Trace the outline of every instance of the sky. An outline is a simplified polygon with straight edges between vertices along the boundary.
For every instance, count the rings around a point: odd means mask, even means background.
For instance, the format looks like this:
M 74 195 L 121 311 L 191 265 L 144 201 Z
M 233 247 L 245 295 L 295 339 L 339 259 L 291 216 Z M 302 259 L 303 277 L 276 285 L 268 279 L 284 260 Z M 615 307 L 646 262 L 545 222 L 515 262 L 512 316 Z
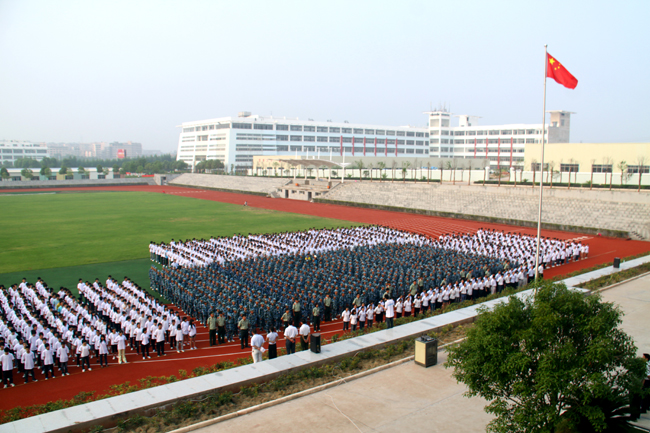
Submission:
M 0 139 L 45 142 L 133 141 L 142 143 L 143 148 L 175 152 L 182 122 L 237 115 L 241 110 L 261 115 L 381 125 L 427 125 L 425 111 L 444 105 L 454 113 L 481 116 L 478 124 L 541 123 L 543 107 L 544 47 L 580 81 L 574 91 L 547 80 L 547 109 L 572 111 L 571 142 L 650 142 L 650 25 L 650 1 L 436 1 L 354 1 L 189 1 L 56 1 L 0 0 Z

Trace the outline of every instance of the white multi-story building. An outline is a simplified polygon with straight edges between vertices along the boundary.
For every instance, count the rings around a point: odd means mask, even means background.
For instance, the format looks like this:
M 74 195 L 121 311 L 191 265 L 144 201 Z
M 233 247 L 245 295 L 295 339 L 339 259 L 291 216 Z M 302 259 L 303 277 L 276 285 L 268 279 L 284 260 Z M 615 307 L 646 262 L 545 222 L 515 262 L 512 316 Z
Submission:
M 459 116 L 459 126 L 451 126 L 451 113 L 443 110 L 426 113 L 429 117 L 428 127 L 374 125 L 326 122 L 261 116 L 243 112 L 237 117 L 227 117 L 183 123 L 178 146 L 177 159 L 193 165 L 201 161 L 215 159 L 223 162 L 227 169 L 237 168 L 253 168 L 253 156 L 299 156 L 312 155 L 381 156 L 414 157 L 418 155 L 446 158 L 489 158 L 493 166 L 509 164 L 523 166 L 525 144 L 541 142 L 541 125 L 522 125 L 477 126 L 474 116 Z M 547 137 L 553 142 L 568 142 L 570 113 L 555 110 L 551 115 L 551 125 L 547 125 Z
M 478 117 L 466 115 L 454 116 L 459 118 L 459 125 L 451 127 L 451 113 L 441 110 L 429 112 L 430 155 L 445 158 L 466 158 L 483 157 L 489 159 L 492 167 L 500 166 L 505 167 L 515 166 L 522 167 L 524 163 L 525 143 L 542 143 L 542 124 L 513 124 L 489 126 L 478 126 Z M 550 125 L 546 125 L 546 143 L 568 143 L 570 131 L 570 112 L 562 111 L 550 111 L 551 119 Z
M 9 162 L 13 163 L 16 160 L 24 158 L 30 158 L 39 161 L 45 157 L 49 157 L 48 148 L 45 143 L 33 143 L 28 141 L 10 140 L 0 140 L 0 163 Z
M 429 132 L 427 127 L 396 126 L 387 126 L 341 123 L 258 116 L 245 112 L 236 117 L 228 117 L 183 123 L 178 146 L 177 159 L 182 160 L 191 165 L 207 159 L 216 159 L 221 161 L 228 167 L 252 168 L 254 156 L 282 156 L 327 155 L 372 156 L 412 156 L 429 154 Z

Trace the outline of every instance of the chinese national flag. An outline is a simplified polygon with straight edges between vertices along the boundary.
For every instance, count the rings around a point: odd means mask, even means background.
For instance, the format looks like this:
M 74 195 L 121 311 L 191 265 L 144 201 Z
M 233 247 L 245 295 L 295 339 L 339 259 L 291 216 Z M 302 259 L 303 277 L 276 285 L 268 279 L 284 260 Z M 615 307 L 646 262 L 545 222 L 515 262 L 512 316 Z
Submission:
M 577 86 L 578 81 L 562 64 L 549 54 L 547 54 L 547 77 L 552 78 L 557 82 L 562 85 L 568 88 L 573 89 Z

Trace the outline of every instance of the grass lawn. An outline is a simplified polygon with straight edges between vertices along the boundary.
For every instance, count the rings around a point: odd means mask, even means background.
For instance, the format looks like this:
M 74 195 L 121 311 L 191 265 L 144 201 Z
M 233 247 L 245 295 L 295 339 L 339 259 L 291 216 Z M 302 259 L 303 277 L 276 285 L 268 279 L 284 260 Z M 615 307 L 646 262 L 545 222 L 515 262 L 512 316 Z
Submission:
M 127 275 L 143 287 L 148 286 L 149 241 L 155 242 L 215 236 L 229 236 L 234 234 L 265 233 L 328 227 L 354 226 L 359 224 L 343 221 L 267 210 L 164 194 L 133 192 L 77 193 L 0 196 L 0 284 L 11 284 L 16 276 L 40 276 L 52 287 L 76 285 L 79 277 L 86 279 L 105 278 L 109 273 L 118 280 Z M 61 272 L 71 273 L 71 283 Z M 53 268 L 69 268 L 50 272 L 45 270 Z M 45 275 L 52 275 L 55 280 L 49 281 Z M 103 264 L 97 267 L 83 266 Z

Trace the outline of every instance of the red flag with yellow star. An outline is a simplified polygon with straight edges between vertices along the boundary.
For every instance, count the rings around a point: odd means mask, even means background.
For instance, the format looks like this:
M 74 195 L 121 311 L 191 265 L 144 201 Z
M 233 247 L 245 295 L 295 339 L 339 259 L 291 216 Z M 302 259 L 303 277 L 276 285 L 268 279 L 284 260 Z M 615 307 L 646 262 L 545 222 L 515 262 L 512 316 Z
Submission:
M 562 64 L 549 54 L 547 54 L 547 77 L 552 78 L 557 82 L 568 88 L 573 89 L 577 86 L 578 81 Z

